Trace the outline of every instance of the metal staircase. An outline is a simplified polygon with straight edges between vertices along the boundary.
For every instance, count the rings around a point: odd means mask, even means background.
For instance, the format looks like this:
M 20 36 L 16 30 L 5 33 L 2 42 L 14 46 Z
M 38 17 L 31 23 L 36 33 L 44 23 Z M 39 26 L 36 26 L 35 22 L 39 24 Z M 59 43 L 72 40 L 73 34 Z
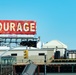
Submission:
M 21 75 L 34 75 L 35 71 L 37 67 L 38 66 L 32 63 L 31 63 L 27 65 L 26 65 Z

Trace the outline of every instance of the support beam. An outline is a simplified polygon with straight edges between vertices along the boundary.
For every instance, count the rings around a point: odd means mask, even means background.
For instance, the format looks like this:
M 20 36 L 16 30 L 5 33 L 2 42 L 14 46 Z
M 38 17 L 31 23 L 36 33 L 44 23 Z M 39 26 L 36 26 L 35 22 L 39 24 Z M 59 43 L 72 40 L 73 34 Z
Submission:
M 60 66 L 58 66 L 58 73 L 60 73 Z
M 38 64 L 38 74 L 36 75 L 39 75 L 40 71 L 40 68 Z
M 72 65 L 72 74 L 74 71 L 74 65 Z

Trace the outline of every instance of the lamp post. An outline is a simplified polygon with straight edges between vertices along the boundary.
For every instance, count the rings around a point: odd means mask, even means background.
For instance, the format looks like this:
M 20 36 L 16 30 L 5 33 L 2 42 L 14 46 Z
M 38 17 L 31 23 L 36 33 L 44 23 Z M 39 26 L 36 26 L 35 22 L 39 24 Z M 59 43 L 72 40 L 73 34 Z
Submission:
M 46 75 L 46 57 L 45 53 L 39 53 L 39 56 L 44 56 L 44 64 L 45 62 L 44 69 L 44 75 Z

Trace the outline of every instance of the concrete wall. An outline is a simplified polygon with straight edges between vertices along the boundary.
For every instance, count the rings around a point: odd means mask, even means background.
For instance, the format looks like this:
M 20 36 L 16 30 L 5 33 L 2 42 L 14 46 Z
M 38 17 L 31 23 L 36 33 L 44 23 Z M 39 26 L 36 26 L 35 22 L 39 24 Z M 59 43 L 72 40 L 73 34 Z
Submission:
M 43 64 L 44 60 L 44 56 L 39 56 L 39 53 L 45 53 L 46 55 L 47 60 L 51 58 L 54 54 L 54 50 L 52 49 L 47 50 L 49 49 L 35 49 L 33 50 L 28 50 L 28 59 L 24 59 L 24 50 L 11 50 L 5 53 L 3 56 L 7 56 L 7 55 L 11 56 L 11 54 L 17 54 L 16 59 L 17 57 L 17 63 L 25 63 L 29 60 L 32 60 L 33 62 L 40 63 L 42 62 Z M 0 55 L 6 51 L 4 50 L 0 50 Z
M 47 58 L 50 59 L 54 57 L 54 51 L 52 50 L 48 51 L 47 52 Z

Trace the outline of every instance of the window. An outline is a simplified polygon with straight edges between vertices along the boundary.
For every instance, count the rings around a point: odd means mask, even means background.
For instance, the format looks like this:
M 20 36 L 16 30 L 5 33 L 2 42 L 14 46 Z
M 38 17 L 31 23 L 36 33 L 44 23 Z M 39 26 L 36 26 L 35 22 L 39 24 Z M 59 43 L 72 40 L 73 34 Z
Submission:
M 12 53 L 11 56 L 17 56 L 17 53 Z

